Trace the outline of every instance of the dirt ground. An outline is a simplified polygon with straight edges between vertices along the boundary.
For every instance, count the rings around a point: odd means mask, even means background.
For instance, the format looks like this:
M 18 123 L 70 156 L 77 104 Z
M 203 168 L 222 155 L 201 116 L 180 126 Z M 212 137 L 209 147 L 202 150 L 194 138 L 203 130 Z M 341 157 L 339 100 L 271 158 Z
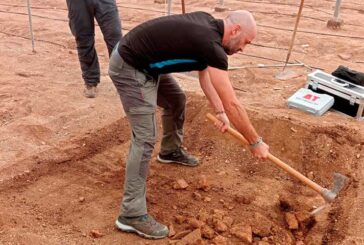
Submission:
M 36 53 L 32 52 L 25 0 L 2 0 L 0 6 L 0 244 L 187 244 L 186 235 L 195 236 L 193 244 L 311 244 L 364 244 L 364 132 L 363 123 L 345 115 L 330 111 L 322 117 L 316 117 L 286 107 L 286 99 L 304 85 L 309 69 L 305 67 L 287 68 L 296 72 L 299 76 L 286 81 L 278 80 L 273 76 L 282 68 L 249 68 L 230 71 L 230 77 L 240 101 L 245 105 L 254 125 L 271 148 L 271 152 L 322 186 L 331 188 L 334 171 L 350 177 L 349 184 L 331 206 L 312 219 L 305 219 L 306 213 L 325 203 L 319 195 L 269 162 L 258 161 L 232 139 L 217 132 L 204 116 L 210 109 L 193 76 L 186 74 L 177 76 L 188 97 L 184 147 L 201 159 L 202 164 L 195 168 L 158 164 L 155 159 L 159 144 L 155 149 L 148 179 L 148 198 L 149 212 L 162 222 L 171 226 L 176 234 L 159 241 L 146 241 L 133 234 L 121 233 L 114 228 L 114 221 L 118 214 L 122 194 L 126 159 L 129 142 L 129 127 L 122 110 L 116 91 L 107 75 L 107 52 L 99 28 L 96 34 L 97 48 L 102 69 L 102 76 L 98 98 L 89 100 L 82 96 L 82 83 L 74 40 L 68 28 L 66 3 L 62 0 L 32 0 L 32 6 Z M 334 0 L 317 1 L 307 0 L 305 6 L 290 61 L 298 60 L 312 67 L 318 67 L 329 73 L 341 64 L 364 72 L 364 4 L 354 0 L 343 1 L 341 13 L 344 24 L 341 30 L 332 31 L 326 28 L 326 22 L 333 16 Z M 299 1 L 268 0 L 244 1 L 231 0 L 224 3 L 231 9 L 247 9 L 253 12 L 258 24 L 258 38 L 241 54 L 231 57 L 230 66 L 251 66 L 259 64 L 276 64 L 284 61 L 291 37 Z M 143 21 L 164 15 L 167 6 L 148 0 L 117 1 L 125 32 Z M 227 14 L 213 12 L 216 2 L 211 0 L 185 0 L 187 12 L 202 10 L 222 18 Z M 173 13 L 181 12 L 179 0 L 173 3 Z

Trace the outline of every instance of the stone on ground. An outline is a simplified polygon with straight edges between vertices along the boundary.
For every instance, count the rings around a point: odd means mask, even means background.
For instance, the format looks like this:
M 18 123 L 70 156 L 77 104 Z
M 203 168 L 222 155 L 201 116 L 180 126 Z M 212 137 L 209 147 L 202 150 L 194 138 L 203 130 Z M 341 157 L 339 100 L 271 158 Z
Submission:
M 213 239 L 215 235 L 215 231 L 210 227 L 208 225 L 204 225 L 201 229 L 202 237 L 206 238 L 207 239 Z
M 185 189 L 189 186 L 187 182 L 183 179 L 179 179 L 174 183 L 173 187 L 174 189 L 179 190 Z
M 90 236 L 94 238 L 101 238 L 99 237 L 105 236 L 98 230 L 91 230 L 90 232 Z
M 298 222 L 295 215 L 294 214 L 294 213 L 287 212 L 286 214 L 285 212 L 285 220 L 287 224 L 289 229 L 292 230 L 297 230 L 298 228 Z
M 195 230 L 189 233 L 189 234 L 182 238 L 183 239 L 175 244 L 179 245 L 183 245 L 202 244 L 200 245 L 204 244 L 202 240 L 201 234 L 201 230 L 199 229 L 195 229 Z
M 220 235 L 219 235 L 215 237 L 212 241 L 213 244 L 216 245 L 228 245 L 228 240 L 227 238 Z
M 231 234 L 239 239 L 243 242 L 250 243 L 252 243 L 253 238 L 252 235 L 252 229 L 250 225 L 244 224 L 237 224 L 232 227 L 230 231 Z
M 206 192 L 210 189 L 210 184 L 209 184 L 206 176 L 205 175 L 201 175 L 199 178 L 198 183 L 198 189 L 200 189 Z
M 176 232 L 173 225 L 174 224 L 170 224 L 168 228 L 169 228 L 169 233 L 168 237 L 173 237 L 176 233 Z
M 191 228 L 195 229 L 200 228 L 205 224 L 204 222 L 199 220 L 195 218 L 189 218 L 188 217 L 187 222 Z

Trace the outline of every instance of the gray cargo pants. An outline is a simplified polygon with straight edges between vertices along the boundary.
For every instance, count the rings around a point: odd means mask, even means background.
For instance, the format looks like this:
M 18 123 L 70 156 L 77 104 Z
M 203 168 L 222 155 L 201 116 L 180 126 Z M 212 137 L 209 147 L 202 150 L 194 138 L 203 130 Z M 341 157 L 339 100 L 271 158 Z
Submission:
M 115 0 L 67 0 L 69 23 L 71 31 L 74 36 L 76 41 L 79 60 L 82 72 L 82 76 L 85 83 L 94 86 L 100 82 L 100 69 L 97 54 L 95 48 L 95 31 L 94 18 L 96 18 L 104 37 L 107 47 L 109 55 L 110 55 L 115 45 L 121 38 L 121 24 Z
M 124 193 L 121 208 L 121 215 L 127 217 L 133 217 L 147 214 L 146 199 L 146 180 L 149 168 L 149 163 L 156 140 L 156 123 L 155 114 L 157 105 L 163 108 L 162 116 L 163 132 L 161 147 L 161 154 L 167 154 L 172 152 L 181 146 L 182 141 L 186 96 L 172 76 L 168 75 L 161 75 L 157 81 L 150 76 L 137 70 L 123 61 L 117 50 L 117 45 L 110 58 L 109 74 L 120 96 L 123 107 L 129 121 L 131 129 L 131 142 L 127 161 L 124 188 Z

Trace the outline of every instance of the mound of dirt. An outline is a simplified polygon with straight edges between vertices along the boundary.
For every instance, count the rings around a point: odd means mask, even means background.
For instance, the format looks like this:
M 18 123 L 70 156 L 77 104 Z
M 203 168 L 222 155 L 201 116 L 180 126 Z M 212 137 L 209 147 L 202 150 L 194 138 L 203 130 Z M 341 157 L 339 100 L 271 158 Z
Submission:
M 349 211 L 343 208 L 344 200 L 357 195 L 357 189 L 351 185 L 341 193 L 341 197 L 328 209 L 315 218 L 308 215 L 313 208 L 324 203 L 322 198 L 310 189 L 267 162 L 257 162 L 250 154 L 229 137 L 224 137 L 206 121 L 205 116 L 208 110 L 205 100 L 201 97 L 190 94 L 189 98 L 185 142 L 185 147 L 201 159 L 202 163 L 199 167 L 193 168 L 160 164 L 153 160 L 148 181 L 148 201 L 150 212 L 163 222 L 173 227 L 169 239 L 171 244 L 187 244 L 193 240 L 198 244 L 218 243 L 235 244 L 245 243 L 264 244 L 294 244 L 300 241 L 306 244 L 319 244 L 326 240 L 332 241 L 340 238 L 347 228 L 337 220 L 348 218 Z M 2 184 L 0 202 L 3 208 L 1 218 L 2 230 L 8 234 L 15 229 L 24 236 L 23 231 L 38 235 L 33 241 L 43 241 L 39 236 L 45 233 L 48 241 L 65 241 L 82 242 L 95 239 L 104 244 L 126 238 L 123 234 L 115 236 L 111 221 L 116 217 L 121 196 L 129 139 L 126 118 L 116 123 L 112 130 L 102 130 L 88 137 L 72 142 L 73 148 L 50 152 L 28 160 L 28 164 L 36 166 L 29 172 L 8 181 Z M 269 118 L 262 115 L 252 113 L 254 122 L 258 125 L 258 129 L 271 128 L 286 128 L 278 134 L 272 131 L 264 133 L 266 137 L 271 143 L 272 151 L 279 153 L 290 162 L 292 166 L 303 172 L 315 172 L 314 179 L 325 186 L 331 182 L 331 175 L 335 170 L 349 175 L 356 170 L 356 164 L 342 166 L 342 159 L 356 159 L 350 150 L 350 144 L 355 150 L 355 145 L 341 128 L 326 128 L 322 131 L 317 127 L 305 127 L 285 119 Z M 331 148 L 338 149 L 344 144 L 347 150 L 335 158 L 330 158 L 330 164 L 326 162 L 327 155 L 322 153 L 304 157 L 301 153 L 309 151 L 321 144 L 322 137 L 331 144 Z M 1 236 L 6 241 L 19 241 L 20 235 L 5 236 L 3 232 Z M 317 138 L 308 143 L 302 144 L 311 134 L 316 134 Z M 290 145 L 290 154 L 282 154 L 282 148 Z M 312 163 L 319 162 L 322 164 L 302 165 L 308 157 Z M 292 126 L 300 136 L 290 137 Z M 197 113 L 193 113 L 191 106 L 201 108 Z M 138 238 L 128 235 L 130 242 Z M 297 144 L 300 152 L 293 152 Z M 337 140 L 337 135 L 341 136 L 342 140 Z M 83 146 L 77 142 L 87 142 Z
M 201 159 L 201 165 L 195 168 L 173 165 L 159 164 L 155 158 L 160 146 L 157 144 L 151 161 L 147 197 L 149 212 L 158 220 L 169 225 L 171 233 L 168 238 L 158 241 L 147 241 L 133 234 L 119 232 L 114 227 L 122 195 L 126 161 L 130 140 L 130 129 L 122 111 L 116 91 L 106 73 L 108 56 L 100 30 L 96 28 L 96 41 L 102 72 L 99 96 L 91 101 L 82 97 L 82 82 L 74 39 L 69 30 L 65 0 L 33 0 L 33 26 L 36 39 L 36 53 L 31 52 L 29 36 L 28 17 L 24 12 L 26 5 L 21 1 L 4 0 L 0 5 L 0 50 L 1 87 L 0 91 L 0 244 L 187 244 L 236 244 L 333 245 L 364 244 L 364 221 L 360 218 L 364 209 L 363 195 L 364 165 L 364 124 L 331 110 L 322 117 L 314 117 L 297 110 L 289 110 L 286 105 L 287 98 L 304 85 L 306 76 L 311 70 L 306 67 L 288 67 L 299 76 L 286 81 L 273 78 L 282 68 L 256 68 L 258 64 L 281 64 L 285 57 L 298 4 L 285 1 L 225 1 L 227 7 L 233 9 L 247 9 L 253 12 L 258 24 L 258 35 L 253 45 L 249 45 L 244 52 L 230 58 L 230 66 L 247 66 L 228 73 L 240 102 L 245 105 L 255 128 L 269 145 L 272 153 L 317 183 L 327 188 L 332 188 L 333 173 L 338 172 L 349 177 L 349 183 L 332 205 L 313 217 L 308 214 L 325 203 L 321 196 L 268 161 L 259 161 L 229 136 L 218 133 L 205 116 L 210 110 L 196 80 L 196 74 L 190 73 L 176 76 L 182 87 L 189 92 L 185 130 L 184 148 Z M 319 1 L 309 1 L 305 6 L 291 57 L 311 66 L 331 71 L 341 64 L 363 72 L 364 50 L 361 43 L 364 37 L 363 16 L 358 3 L 343 1 L 341 15 L 346 24 L 334 33 L 326 29 L 326 24 L 333 6 Z M 139 23 L 165 14 L 163 2 L 133 0 L 124 2 L 117 1 L 125 32 Z M 209 12 L 222 19 L 227 12 L 212 13 L 216 0 L 186 1 L 186 12 L 201 10 Z M 181 12 L 177 2 L 173 4 L 173 13 Z

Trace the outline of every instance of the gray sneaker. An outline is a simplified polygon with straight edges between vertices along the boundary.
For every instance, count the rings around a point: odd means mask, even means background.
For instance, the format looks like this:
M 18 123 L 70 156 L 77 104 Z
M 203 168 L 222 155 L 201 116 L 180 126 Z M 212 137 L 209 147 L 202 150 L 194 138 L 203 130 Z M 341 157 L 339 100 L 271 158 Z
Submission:
M 159 162 L 164 163 L 176 163 L 181 164 L 187 166 L 196 166 L 199 164 L 199 160 L 194 157 L 195 156 L 190 155 L 180 148 L 178 148 L 178 149 L 171 153 L 163 155 L 162 154 L 158 154 L 157 159 Z
M 87 98 L 95 98 L 97 95 L 97 87 L 95 86 L 90 85 L 86 84 L 85 87 L 84 92 L 84 96 Z
M 147 214 L 134 218 L 128 218 L 120 216 L 118 218 L 115 223 L 116 227 L 121 230 L 125 232 L 133 232 L 145 238 L 152 239 L 161 239 L 167 237 L 169 233 L 168 227 L 155 221 L 153 217 Z

